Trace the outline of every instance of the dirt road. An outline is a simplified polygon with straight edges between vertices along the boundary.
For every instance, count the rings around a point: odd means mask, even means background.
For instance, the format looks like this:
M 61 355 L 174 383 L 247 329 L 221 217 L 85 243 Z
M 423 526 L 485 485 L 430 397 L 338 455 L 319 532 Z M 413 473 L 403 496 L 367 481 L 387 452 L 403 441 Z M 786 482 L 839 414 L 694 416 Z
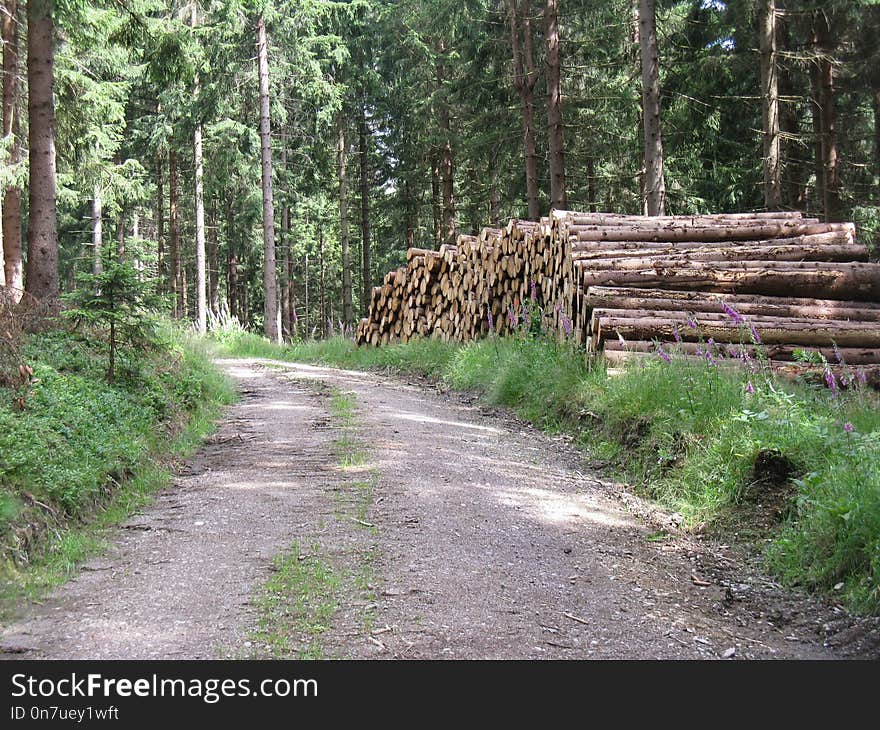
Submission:
M 503 414 L 485 411 L 476 401 L 377 375 L 254 360 L 220 362 L 238 385 L 242 400 L 227 409 L 223 424 L 167 491 L 113 534 L 111 549 L 40 605 L 31 606 L 0 636 L 0 652 L 22 658 L 196 658 L 265 656 L 369 658 L 831 658 L 854 650 L 823 645 L 825 623 L 839 619 L 834 608 L 785 592 L 738 560 L 725 546 L 662 531 L 663 515 L 644 520 L 622 504 L 619 488 L 592 477 L 573 448 Z M 333 406 L 340 398 L 355 407 L 347 428 Z

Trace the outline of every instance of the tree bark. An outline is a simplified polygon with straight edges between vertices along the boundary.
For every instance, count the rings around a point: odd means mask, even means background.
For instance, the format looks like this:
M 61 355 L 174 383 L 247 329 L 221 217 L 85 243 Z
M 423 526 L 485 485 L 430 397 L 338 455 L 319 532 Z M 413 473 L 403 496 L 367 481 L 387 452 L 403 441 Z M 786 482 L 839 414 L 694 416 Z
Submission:
M 4 0 L 2 16 L 3 70 L 3 107 L 2 112 L 3 138 L 10 142 L 8 163 L 11 167 L 20 165 L 22 157 L 19 117 L 19 23 L 18 0 Z M 3 281 L 8 289 L 7 295 L 17 302 L 21 299 L 24 287 L 23 270 L 21 204 L 21 188 L 16 185 L 9 185 L 3 192 L 2 221 L 2 241 Z
M 207 330 L 207 297 L 206 264 L 205 217 L 204 204 L 203 179 L 204 174 L 203 167 L 202 124 L 197 119 L 193 138 L 194 160 L 195 206 L 196 262 L 196 324 L 198 333 L 204 335 Z M 190 26 L 194 29 L 197 23 L 197 8 L 195 0 L 190 1 Z M 193 93 L 196 100 L 200 93 L 200 79 L 196 72 Z
M 226 231 L 228 251 L 227 266 L 227 299 L 230 316 L 240 321 L 238 282 L 238 258 L 237 245 L 234 233 L 235 229 L 235 210 L 231 200 L 227 200 L 226 211 Z
M 326 300 L 326 287 L 325 268 L 324 245 L 324 236 L 323 229 L 319 223 L 319 303 L 320 329 L 322 338 L 326 337 L 327 333 Z
M 763 162 L 765 206 L 771 211 L 782 207 L 781 163 L 779 99 L 776 50 L 776 0 L 762 0 L 759 27 L 759 42 L 761 62 L 761 84 L 763 135 Z
M 102 192 L 99 184 L 96 184 L 93 195 L 92 208 L 92 218 L 93 274 L 97 276 L 102 273 L 103 269 L 102 248 L 103 250 L 103 215 Z
M 183 275 L 182 260 L 180 245 L 179 206 L 179 187 L 177 163 L 177 156 L 175 151 L 171 148 L 168 154 L 169 176 L 169 243 L 171 260 L 170 279 L 170 288 L 173 299 L 173 314 L 175 318 L 180 318 L 186 314 L 181 305 L 181 299 Z
M 117 223 L 116 234 L 116 260 L 121 263 L 125 259 L 126 245 L 126 232 L 125 228 L 127 217 L 127 206 L 123 203 L 120 209 L 119 216 Z
M 796 96 L 799 92 L 795 88 L 791 71 L 780 61 L 776 66 L 778 80 L 780 131 L 781 142 L 780 149 L 780 168 L 787 205 L 794 209 L 804 209 L 806 205 L 806 190 L 804 165 L 798 150 L 798 142 L 801 132 Z M 788 29 L 788 22 L 783 12 L 781 16 L 777 14 L 776 25 L 776 43 L 778 54 L 783 56 L 791 47 L 790 35 Z
M 28 90 L 29 158 L 30 170 L 28 252 L 26 290 L 39 300 L 51 301 L 57 298 L 59 290 L 56 189 L 55 122 L 53 90 L 54 82 L 54 37 L 53 0 L 29 0 L 27 8 L 28 24 Z
M 443 218 L 441 240 L 450 245 L 455 244 L 456 234 L 456 208 L 454 190 L 454 163 L 452 145 L 450 111 L 445 96 L 446 69 L 445 56 L 447 49 L 445 42 L 441 41 L 439 45 L 439 56 L 436 68 L 437 86 L 439 98 L 438 105 L 439 128 L 443 137 L 443 142 L 440 153 L 440 173 L 442 180 L 443 196 L 442 200 Z
M 639 0 L 639 39 L 641 59 L 644 139 L 645 191 L 646 211 L 649 216 L 665 215 L 665 200 L 666 196 L 662 139 L 659 73 L 659 56 L 656 29 L 655 0 Z
M 157 264 L 158 286 L 160 292 L 164 290 L 167 273 L 167 267 L 165 247 L 164 175 L 163 168 L 163 161 L 160 155 L 156 162 L 156 181 L 157 189 L 156 202 L 157 248 Z
M 208 249 L 209 299 L 208 304 L 211 312 L 218 317 L 220 313 L 220 287 L 219 236 L 216 199 L 212 199 L 210 207 Z
M 440 168 L 439 157 L 435 149 L 431 156 L 432 209 L 434 228 L 434 237 L 435 247 L 439 247 L 442 242 L 442 206 L 440 194 Z
M 568 205 L 567 201 L 564 158 L 564 137 L 562 117 L 562 102 L 560 44 L 558 25 L 557 0 L 547 0 L 545 14 L 547 49 L 547 77 L 550 181 L 551 192 L 550 196 L 551 208 L 567 210 Z
M 346 170 L 347 160 L 347 149 L 345 133 L 345 120 L 344 115 L 341 110 L 337 119 L 337 163 L 339 190 L 340 237 L 342 254 L 342 282 L 343 316 L 345 325 L 351 325 L 353 321 L 352 289 L 351 276 L 350 245 L 348 231 L 348 221 L 347 180 Z
M 535 137 L 534 112 L 534 89 L 538 76 L 534 60 L 533 37 L 531 25 L 531 9 L 530 0 L 524 0 L 522 11 L 523 44 L 521 49 L 519 38 L 520 35 L 516 0 L 509 0 L 509 7 L 512 53 L 514 65 L 513 83 L 520 97 L 523 125 L 523 146 L 525 163 L 526 189 L 529 220 L 539 220 L 540 214 L 538 195 L 537 152 Z
M 838 220 L 840 201 L 840 181 L 836 102 L 833 60 L 836 45 L 825 9 L 819 9 L 814 15 L 814 36 L 818 57 L 817 79 L 820 127 L 820 146 L 822 157 L 823 181 L 823 207 L 826 221 Z
M 877 197 L 880 198 L 880 87 L 873 90 L 872 97 L 874 121 L 874 170 L 873 174 Z
M 406 243 L 408 248 L 415 246 L 415 216 L 413 212 L 416 203 L 413 199 L 411 179 L 407 178 L 405 183 L 406 205 Z
M 260 124 L 263 212 L 264 268 L 264 333 L 267 338 L 275 342 L 280 342 L 280 333 L 275 251 L 274 208 L 272 171 L 270 113 L 268 44 L 264 18 L 261 14 L 257 22 L 258 67 L 260 107 Z
M 371 255 L 370 191 L 371 193 L 369 162 L 369 142 L 370 138 L 366 115 L 365 103 L 361 103 L 361 110 L 359 134 L 360 161 L 361 213 L 362 247 L 362 284 L 361 311 L 365 317 L 368 310 L 372 288 Z

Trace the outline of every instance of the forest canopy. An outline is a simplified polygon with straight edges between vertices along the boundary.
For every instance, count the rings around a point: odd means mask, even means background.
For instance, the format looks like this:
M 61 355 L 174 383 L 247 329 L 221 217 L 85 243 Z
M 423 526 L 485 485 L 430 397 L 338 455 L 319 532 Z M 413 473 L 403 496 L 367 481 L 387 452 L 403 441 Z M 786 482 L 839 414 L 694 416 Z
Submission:
M 870 0 L 751 0 L 731 4 L 717 0 L 374 0 L 330 1 L 3 0 L 3 257 L 7 292 L 43 299 L 76 287 L 78 273 L 99 274 L 111 259 L 127 261 L 165 293 L 169 313 L 204 327 L 211 318 L 231 315 L 274 338 L 326 334 L 364 315 L 371 287 L 404 259 L 407 247 L 433 248 L 508 217 L 535 218 L 555 208 L 645 214 L 796 210 L 828 220 L 856 220 L 867 243 L 880 225 L 877 203 L 880 186 L 880 5 Z

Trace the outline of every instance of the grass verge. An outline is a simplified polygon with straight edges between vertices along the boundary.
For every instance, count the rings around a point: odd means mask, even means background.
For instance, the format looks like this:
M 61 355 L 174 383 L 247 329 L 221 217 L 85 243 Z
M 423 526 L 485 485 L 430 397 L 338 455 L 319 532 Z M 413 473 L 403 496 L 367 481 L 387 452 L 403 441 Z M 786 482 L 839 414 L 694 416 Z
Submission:
M 577 348 L 533 337 L 492 338 L 460 346 L 425 340 L 379 348 L 358 348 L 344 338 L 277 347 L 249 333 L 227 330 L 218 340 L 229 354 L 271 357 L 355 369 L 390 369 L 438 378 L 454 388 L 479 390 L 489 402 L 506 406 L 548 431 L 565 431 L 643 494 L 683 514 L 688 524 L 722 528 L 763 546 L 769 567 L 788 583 L 835 593 L 857 611 L 880 613 L 880 409 L 877 394 L 864 388 L 830 389 L 823 384 L 781 382 L 746 368 L 718 368 L 707 362 L 653 359 L 627 369 L 622 375 L 609 378 L 601 361 L 588 362 Z
M 213 428 L 221 406 L 233 399 L 233 388 L 211 363 L 204 344 L 167 329 L 154 347 L 123 362 L 117 381 L 111 385 L 102 378 L 105 366 L 102 342 L 91 336 L 57 330 L 30 337 L 23 354 L 34 371 L 34 379 L 25 392 L 0 389 L 0 618 L 5 620 L 26 600 L 36 600 L 48 590 L 66 580 L 82 562 L 102 550 L 106 530 L 149 502 L 154 493 L 169 483 L 175 461 L 190 454 Z M 23 396 L 24 409 L 15 404 Z

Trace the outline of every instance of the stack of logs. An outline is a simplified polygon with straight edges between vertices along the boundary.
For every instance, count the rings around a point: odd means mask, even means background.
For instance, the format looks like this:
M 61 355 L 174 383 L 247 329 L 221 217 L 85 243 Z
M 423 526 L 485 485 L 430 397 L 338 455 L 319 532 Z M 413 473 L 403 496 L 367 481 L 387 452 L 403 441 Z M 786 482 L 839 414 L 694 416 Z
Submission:
M 503 228 L 485 228 L 476 236 L 459 236 L 455 246 L 442 246 L 439 251 L 408 249 L 407 265 L 389 273 L 373 291 L 369 315 L 358 325 L 358 343 L 377 345 L 423 336 L 462 341 L 484 336 L 492 329 L 501 335 L 522 326 L 523 314 L 542 309 L 545 326 L 593 351 L 603 350 L 610 364 L 641 357 L 674 340 L 685 353 L 704 354 L 709 337 L 722 349 L 735 345 L 740 354 L 754 345 L 751 324 L 778 370 L 799 369 L 793 362 L 801 349 L 816 349 L 833 365 L 841 359 L 852 365 L 880 365 L 880 265 L 868 262 L 868 249 L 855 241 L 855 227 L 849 223 L 823 223 L 794 212 L 651 217 L 557 211 L 538 222 L 512 220 Z

